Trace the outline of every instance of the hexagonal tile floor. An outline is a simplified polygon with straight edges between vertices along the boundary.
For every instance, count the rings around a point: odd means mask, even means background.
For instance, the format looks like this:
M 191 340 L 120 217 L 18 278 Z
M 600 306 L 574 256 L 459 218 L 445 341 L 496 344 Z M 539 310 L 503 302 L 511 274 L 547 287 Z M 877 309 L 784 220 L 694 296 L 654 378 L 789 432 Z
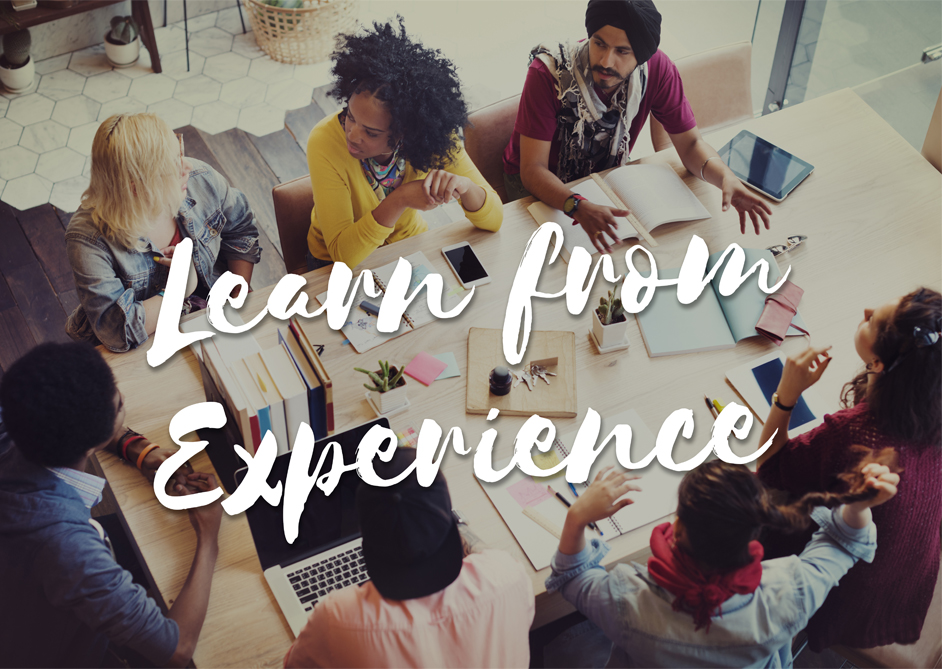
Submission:
M 102 44 L 37 62 L 35 83 L 20 95 L 0 90 L 0 200 L 22 210 L 49 202 L 68 213 L 75 210 L 88 183 L 88 158 L 97 126 L 112 114 L 142 111 L 157 113 L 173 128 L 190 125 L 213 134 L 237 127 L 258 137 L 283 129 L 285 111 L 309 105 L 314 87 L 327 83 L 328 63 L 305 66 L 286 65 L 270 59 L 257 46 L 248 21 L 244 35 L 236 7 L 201 16 L 189 22 L 189 60 L 186 53 L 186 35 L 182 22 L 155 30 L 164 73 L 152 73 L 149 53 L 142 47 L 139 62 L 122 70 L 109 66 Z

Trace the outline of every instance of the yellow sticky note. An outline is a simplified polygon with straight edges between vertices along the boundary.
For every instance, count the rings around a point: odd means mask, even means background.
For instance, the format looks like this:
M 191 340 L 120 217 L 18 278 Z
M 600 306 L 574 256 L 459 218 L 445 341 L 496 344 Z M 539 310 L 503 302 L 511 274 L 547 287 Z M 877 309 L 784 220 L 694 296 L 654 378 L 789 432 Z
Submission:
M 557 466 L 560 462 L 557 451 L 554 448 L 544 454 L 534 449 L 531 453 L 531 457 L 535 465 L 542 470 L 549 470 Z M 554 478 L 563 474 L 564 470 L 558 472 L 545 477 L 533 477 L 537 480 L 544 480 Z

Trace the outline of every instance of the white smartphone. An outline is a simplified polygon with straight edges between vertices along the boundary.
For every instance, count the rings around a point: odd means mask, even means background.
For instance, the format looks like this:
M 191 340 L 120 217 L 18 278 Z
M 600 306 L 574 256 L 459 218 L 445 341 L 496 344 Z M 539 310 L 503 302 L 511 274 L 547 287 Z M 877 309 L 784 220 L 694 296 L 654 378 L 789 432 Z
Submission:
M 442 252 L 446 260 L 464 289 L 489 283 L 491 278 L 467 241 L 442 248 Z

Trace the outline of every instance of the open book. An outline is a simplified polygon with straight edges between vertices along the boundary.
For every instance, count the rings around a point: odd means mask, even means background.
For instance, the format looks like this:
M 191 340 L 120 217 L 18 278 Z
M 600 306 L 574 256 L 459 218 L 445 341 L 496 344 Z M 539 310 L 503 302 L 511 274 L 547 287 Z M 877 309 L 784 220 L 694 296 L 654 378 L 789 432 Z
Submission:
M 755 328 L 764 308 L 767 295 L 758 286 L 759 271 L 754 272 L 731 296 L 720 295 L 719 286 L 725 266 L 717 272 L 712 282 L 693 303 L 685 305 L 678 302 L 676 286 L 659 286 L 650 304 L 636 316 L 649 357 L 732 348 L 741 340 L 758 335 Z M 781 273 L 770 251 L 766 249 L 744 249 L 746 259 L 745 268 L 751 267 L 760 259 L 765 259 L 769 264 L 768 285 L 772 286 L 780 280 Z M 660 279 L 677 279 L 680 269 L 658 269 Z M 711 254 L 708 267 L 712 268 L 723 252 Z M 799 312 L 791 322 L 806 329 Z M 795 327 L 789 327 L 787 336 L 802 335 Z
M 668 165 L 625 165 L 610 172 L 603 179 L 631 210 L 648 231 L 667 223 L 711 218 L 710 214 L 678 175 Z M 573 220 L 560 211 L 538 200 L 527 208 L 539 226 L 548 221 L 553 221 L 564 227 L 564 257 L 567 261 L 573 248 L 580 245 L 591 253 L 596 253 L 595 247 L 581 225 L 572 225 Z M 593 203 L 619 209 L 591 178 L 570 187 L 572 192 L 583 196 Z M 638 234 L 626 219 L 618 218 L 618 237 L 623 240 L 637 238 Z
M 403 315 L 399 328 L 394 333 L 381 333 L 377 326 L 378 317 L 363 310 L 359 306 L 362 301 L 366 301 L 378 307 L 382 301 L 382 294 L 378 297 L 368 297 L 360 283 L 350 309 L 347 322 L 341 329 L 356 352 L 363 353 L 391 339 L 402 335 L 437 320 L 429 309 L 424 291 L 413 300 L 408 309 Z M 412 266 L 412 277 L 406 295 L 411 295 L 418 285 L 430 274 L 437 273 L 425 255 L 420 251 L 404 257 Z M 443 275 L 442 310 L 449 311 L 463 299 L 465 291 L 460 285 L 450 282 Z M 398 260 L 373 270 L 374 282 L 383 294 L 398 263 Z M 328 292 L 317 295 L 317 299 L 322 305 L 326 301 Z
M 554 495 L 558 492 L 571 503 L 575 500 L 565 478 L 565 470 L 548 478 L 530 477 L 515 469 L 498 483 L 480 483 L 535 569 L 539 570 L 547 567 L 559 543 L 558 534 L 562 529 L 567 512 L 566 506 Z M 620 510 L 613 516 L 597 523 L 604 539 L 624 534 L 671 514 L 676 508 L 677 489 L 685 473 L 666 470 L 655 459 L 649 466 L 633 472 L 641 476 L 636 482 L 641 491 L 631 491 L 628 496 L 635 502 Z M 603 417 L 600 439 L 604 439 L 615 425 L 626 424 L 632 427 L 631 452 L 633 461 L 639 461 L 654 449 L 655 438 L 635 410 L 628 410 L 613 416 Z M 539 468 L 550 469 L 566 458 L 575 440 L 577 429 L 556 439 L 552 448 L 544 455 L 534 448 L 531 454 L 534 462 Z M 618 472 L 625 470 L 617 461 L 614 439 L 599 455 L 591 468 L 587 482 L 591 482 L 604 467 L 613 465 Z M 500 470 L 509 463 L 509 459 L 494 464 L 495 470 Z M 573 484 L 580 495 L 587 486 L 583 484 Z M 599 536 L 587 529 L 587 538 Z

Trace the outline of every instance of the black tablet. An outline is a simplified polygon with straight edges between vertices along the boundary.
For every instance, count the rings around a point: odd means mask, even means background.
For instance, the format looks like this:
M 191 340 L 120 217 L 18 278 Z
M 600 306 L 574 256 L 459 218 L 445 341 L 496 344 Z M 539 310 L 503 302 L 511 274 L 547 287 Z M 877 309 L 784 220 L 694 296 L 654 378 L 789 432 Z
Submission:
M 781 149 L 748 131 L 742 131 L 727 144 L 720 149 L 718 153 L 738 178 L 751 187 L 776 201 L 781 201 L 814 170 L 814 166 Z

